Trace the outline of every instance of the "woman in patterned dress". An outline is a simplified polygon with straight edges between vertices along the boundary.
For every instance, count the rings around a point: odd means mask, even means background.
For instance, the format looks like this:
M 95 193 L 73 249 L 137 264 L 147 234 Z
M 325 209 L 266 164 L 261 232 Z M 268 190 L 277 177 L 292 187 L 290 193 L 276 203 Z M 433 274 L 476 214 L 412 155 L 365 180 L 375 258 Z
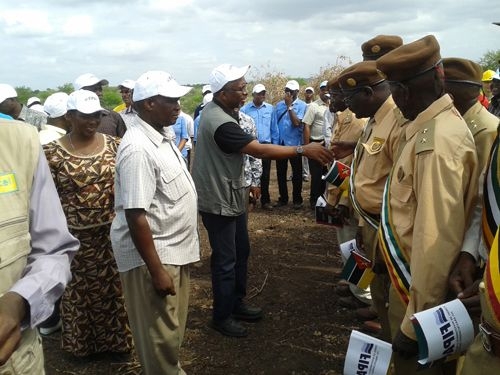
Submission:
M 115 156 L 120 139 L 96 132 L 103 110 L 96 95 L 90 91 L 80 90 L 71 94 L 68 100 L 68 108 L 67 117 L 72 127 L 70 133 L 43 147 L 63 206 L 71 233 L 80 240 L 81 245 L 71 265 L 72 278 L 63 295 L 61 304 L 62 334 L 62 349 L 70 352 L 76 356 L 82 356 L 105 351 L 120 353 L 130 352 L 132 343 L 118 271 L 113 255 L 109 236 L 111 223 L 114 215 L 114 187 Z

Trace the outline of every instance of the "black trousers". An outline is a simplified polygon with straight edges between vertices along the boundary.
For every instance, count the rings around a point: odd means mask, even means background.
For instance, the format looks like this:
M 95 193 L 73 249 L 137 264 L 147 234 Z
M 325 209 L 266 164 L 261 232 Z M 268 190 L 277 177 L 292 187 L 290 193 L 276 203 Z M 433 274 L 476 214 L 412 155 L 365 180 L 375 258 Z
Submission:
M 287 203 L 289 199 L 288 193 L 287 182 L 287 175 L 288 163 L 289 161 L 292 168 L 292 184 L 293 204 L 299 204 L 303 203 L 302 194 L 302 156 L 297 156 L 289 159 L 276 160 L 276 164 L 278 185 L 280 195 L 279 200 L 281 202 Z
M 260 202 L 261 200 L 261 205 L 263 205 L 270 202 L 269 185 L 270 179 L 271 159 L 262 159 L 262 165 L 261 186 L 260 184 L 261 191 L 261 195 Z
M 211 270 L 213 297 L 213 321 L 221 321 L 229 318 L 235 307 L 242 303 L 243 299 L 246 295 L 247 285 L 247 266 L 250 249 L 246 213 L 235 217 L 222 216 L 208 213 L 200 212 L 203 223 L 207 231 L 212 251 L 211 258 Z
M 310 194 L 310 204 L 315 206 L 317 200 L 319 196 L 320 196 L 325 192 L 326 182 L 322 179 L 322 175 L 326 174 L 327 170 L 326 167 L 319 162 L 315 160 L 308 158 L 310 174 L 311 175 Z

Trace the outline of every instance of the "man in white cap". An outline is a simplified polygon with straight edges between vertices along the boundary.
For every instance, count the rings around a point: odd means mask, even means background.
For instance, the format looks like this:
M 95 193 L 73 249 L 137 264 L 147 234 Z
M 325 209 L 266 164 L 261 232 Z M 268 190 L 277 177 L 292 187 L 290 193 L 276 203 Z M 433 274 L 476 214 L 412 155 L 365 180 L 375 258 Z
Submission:
M 192 173 L 198 194 L 198 204 L 203 223 L 207 230 L 212 250 L 211 264 L 213 299 L 213 308 L 212 327 L 224 335 L 234 337 L 243 337 L 247 335 L 247 329 L 236 320 L 257 321 L 264 316 L 261 308 L 249 306 L 244 302 L 247 286 L 247 266 L 250 248 L 246 217 L 248 196 L 244 176 L 244 153 L 255 157 L 273 159 L 300 158 L 303 154 L 325 163 L 333 159 L 333 154 L 317 143 L 304 146 L 282 146 L 260 143 L 241 129 L 235 109 L 247 96 L 245 76 L 250 66 L 236 67 L 229 64 L 223 64 L 212 70 L 209 80 L 215 98 L 204 107 L 197 136 L 197 151 L 194 160 Z
M 209 94 L 212 94 L 212 90 L 210 84 L 206 84 L 202 86 L 202 95 L 203 99 Z M 194 112 L 194 118 L 196 119 L 199 115 L 204 106 L 205 105 L 203 100 L 202 101 L 196 108 Z
M 0 84 L 0 113 L 11 116 L 14 119 L 28 123 L 35 126 L 39 131 L 47 120 L 47 116 L 46 114 L 27 107 L 19 102 L 16 90 L 11 85 L 5 84 Z
M 303 119 L 304 129 L 304 134 L 303 139 L 305 145 L 311 142 L 318 142 L 324 145 L 325 143 L 325 138 L 323 130 L 325 112 L 328 110 L 330 98 L 327 87 L 328 81 L 325 80 L 320 83 L 320 88 L 319 98 L 310 104 L 309 105 Z M 308 162 L 311 179 L 309 204 L 311 209 L 314 209 L 318 198 L 325 192 L 326 185 L 322 177 L 327 171 L 325 166 L 311 159 Z
M 39 133 L 40 141 L 42 145 L 49 143 L 60 138 L 65 135 L 70 128 L 70 124 L 65 115 L 67 112 L 67 108 L 68 94 L 62 92 L 58 92 L 50 95 L 45 101 L 43 107 L 45 112 L 48 116 L 47 120 L 47 124 L 43 125 L 42 129 Z
M 253 87 L 252 94 L 253 100 L 244 105 L 241 109 L 242 112 L 250 116 L 254 120 L 257 130 L 257 138 L 260 144 L 277 144 L 278 140 L 277 128 L 271 129 L 271 122 L 273 110 L 273 105 L 265 101 L 266 95 L 266 87 L 262 84 L 257 84 Z M 269 191 L 269 186 L 271 163 L 271 159 L 262 159 L 262 173 L 260 181 L 261 193 L 260 199 L 262 208 L 268 210 L 272 210 L 272 208 Z
M 314 93 L 314 88 L 310 86 L 309 86 L 305 88 L 304 95 L 304 100 L 306 104 L 309 104 L 313 102 L 314 101 L 314 97 L 315 91 Z
M 30 97 L 27 101 L 27 107 L 31 109 L 35 110 L 42 113 L 45 113 L 42 105 L 41 102 L 40 98 L 36 97 Z
M 278 144 L 282 145 L 291 146 L 301 146 L 303 143 L 303 125 L 302 120 L 305 114 L 307 107 L 306 103 L 298 98 L 299 88 L 299 83 L 295 80 L 291 80 L 287 82 L 284 91 L 284 99 L 276 104 L 273 114 L 272 127 L 278 128 L 279 136 Z M 287 205 L 289 200 L 286 176 L 287 178 L 288 161 L 292 168 L 292 189 L 294 209 L 298 209 L 302 208 L 303 202 L 302 194 L 303 168 L 302 155 L 293 155 L 289 158 L 277 161 L 276 165 L 278 185 L 280 197 L 274 207 L 279 207 Z
M 122 97 L 123 103 L 113 109 L 116 112 L 120 114 L 124 121 L 126 126 L 131 122 L 136 114 L 136 112 L 133 107 L 132 95 L 135 84 L 135 81 L 130 79 L 125 79 L 118 87 L 119 91 Z
M 111 135 L 113 136 L 122 137 L 127 129 L 124 121 L 120 115 L 113 111 L 107 111 L 102 117 L 98 128 L 98 132 Z M 89 73 L 85 73 L 76 78 L 73 84 L 75 90 L 85 89 L 93 92 L 98 96 L 100 101 L 102 101 L 103 91 L 103 86 L 109 84 L 109 81 L 105 79 L 100 79 L 93 74 Z
M 168 374 L 184 374 L 179 362 L 179 351 L 184 335 L 188 308 L 189 286 L 189 265 L 200 259 L 197 215 L 197 196 L 195 187 L 181 154 L 165 128 L 175 123 L 180 111 L 179 99 L 192 89 L 179 85 L 168 73 L 161 71 L 149 71 L 139 77 L 134 88 L 133 101 L 138 113 L 124 136 L 117 154 L 115 185 L 115 207 L 116 215 L 111 228 L 111 240 L 122 282 L 127 311 L 136 349 L 145 375 Z

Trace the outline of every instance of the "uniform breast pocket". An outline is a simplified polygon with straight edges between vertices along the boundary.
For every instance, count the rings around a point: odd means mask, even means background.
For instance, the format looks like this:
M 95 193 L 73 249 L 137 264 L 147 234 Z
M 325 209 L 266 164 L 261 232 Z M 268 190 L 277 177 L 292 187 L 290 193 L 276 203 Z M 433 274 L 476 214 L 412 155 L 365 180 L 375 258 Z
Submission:
M 413 225 L 416 205 L 412 187 L 413 186 L 399 183 L 395 183 L 391 185 L 391 207 L 393 222 L 396 227 L 403 228 L 408 228 Z
M 183 171 L 167 171 L 161 173 L 161 188 L 166 196 L 167 202 L 174 204 L 180 200 L 183 196 L 187 194 L 187 189 L 185 185 L 187 182 L 183 177 Z

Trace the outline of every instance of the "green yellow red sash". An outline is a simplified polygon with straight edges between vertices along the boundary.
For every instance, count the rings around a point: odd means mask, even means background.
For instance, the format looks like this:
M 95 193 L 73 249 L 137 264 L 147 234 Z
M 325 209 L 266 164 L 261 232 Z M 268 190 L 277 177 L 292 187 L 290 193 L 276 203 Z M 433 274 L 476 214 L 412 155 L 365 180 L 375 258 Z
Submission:
M 411 281 L 410 266 L 408 252 L 403 249 L 398 238 L 395 230 L 393 229 L 389 207 L 389 196 L 390 176 L 385 185 L 382 207 L 381 218 L 381 223 L 378 234 L 379 238 L 379 242 L 392 284 L 403 302 L 406 306 L 409 301 L 409 292 Z
M 490 308 L 492 314 L 496 320 L 496 324 L 500 326 L 500 268 L 499 237 L 500 209 L 499 204 L 500 198 L 499 169 L 498 140 L 498 135 L 492 148 L 484 183 L 483 206 L 482 226 L 484 243 L 490 249 L 485 271 L 484 275 L 485 291 L 485 299 Z

